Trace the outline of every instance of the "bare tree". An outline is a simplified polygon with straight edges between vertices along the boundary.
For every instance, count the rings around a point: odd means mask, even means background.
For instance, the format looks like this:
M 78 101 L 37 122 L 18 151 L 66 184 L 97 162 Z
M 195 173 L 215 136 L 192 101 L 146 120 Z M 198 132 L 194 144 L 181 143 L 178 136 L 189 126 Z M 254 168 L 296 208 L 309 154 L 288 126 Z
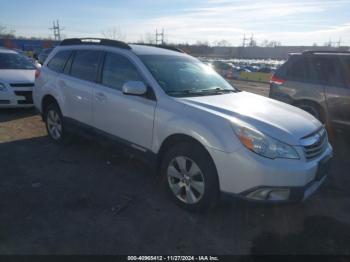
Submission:
M 105 38 L 114 40 L 125 41 L 126 37 L 126 35 L 120 28 L 116 27 L 110 27 L 100 33 L 105 37 Z
M 2 25 L 0 25 L 0 37 L 5 38 L 12 38 L 14 37 L 15 31 L 13 30 L 8 30 L 7 27 L 6 27 Z
M 222 47 L 227 47 L 231 45 L 230 42 L 224 39 L 219 41 L 218 41 L 216 45 Z
M 199 41 L 196 41 L 195 45 L 198 46 L 209 46 L 209 42 L 207 41 L 203 41 L 197 40 Z
M 156 44 L 155 35 L 151 33 L 147 32 L 149 33 L 146 33 L 142 36 L 140 38 L 137 42 L 137 43 L 146 44 Z

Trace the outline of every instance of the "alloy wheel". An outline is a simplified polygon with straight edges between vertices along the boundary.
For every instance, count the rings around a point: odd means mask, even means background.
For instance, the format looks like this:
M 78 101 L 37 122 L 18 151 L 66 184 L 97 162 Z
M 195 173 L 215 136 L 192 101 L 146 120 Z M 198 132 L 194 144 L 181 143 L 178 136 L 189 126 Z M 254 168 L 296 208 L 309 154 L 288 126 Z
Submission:
M 167 171 L 168 184 L 172 192 L 178 199 L 187 204 L 195 204 L 199 202 L 203 196 L 205 191 L 205 184 L 204 177 L 201 170 L 195 162 L 191 159 L 183 156 L 179 156 L 170 161 Z
M 59 115 L 56 111 L 52 110 L 50 110 L 47 115 L 47 125 L 50 135 L 53 139 L 58 140 L 61 138 L 62 134 L 62 123 Z

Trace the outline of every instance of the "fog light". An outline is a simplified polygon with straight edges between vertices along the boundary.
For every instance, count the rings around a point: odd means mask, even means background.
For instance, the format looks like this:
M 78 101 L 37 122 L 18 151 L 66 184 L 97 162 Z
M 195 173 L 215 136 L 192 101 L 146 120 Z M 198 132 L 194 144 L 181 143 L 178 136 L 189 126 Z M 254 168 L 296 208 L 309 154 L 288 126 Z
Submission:
M 276 189 L 278 190 L 273 190 L 270 192 L 268 200 L 276 201 L 287 200 L 289 199 L 290 195 L 290 190 L 288 189 Z
M 248 194 L 246 197 L 250 199 L 257 200 L 262 200 L 279 201 L 288 200 L 290 196 L 290 190 L 288 189 L 268 188 L 260 188 Z

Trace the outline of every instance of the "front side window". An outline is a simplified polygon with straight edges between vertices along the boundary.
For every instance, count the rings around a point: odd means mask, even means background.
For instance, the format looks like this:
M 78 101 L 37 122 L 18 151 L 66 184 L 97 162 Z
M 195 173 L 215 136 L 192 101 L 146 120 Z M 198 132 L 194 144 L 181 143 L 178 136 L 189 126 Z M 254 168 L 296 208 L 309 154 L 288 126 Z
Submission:
M 102 75 L 102 84 L 117 90 L 121 90 L 124 84 L 129 81 L 143 81 L 134 65 L 125 57 L 117 54 L 111 53 L 107 53 L 105 59 Z
M 204 64 L 198 60 L 190 57 L 184 56 L 156 55 L 141 55 L 141 59 L 164 91 L 169 95 L 174 96 L 195 96 L 220 94 L 228 92 L 235 92 L 238 91 L 234 88 L 225 80 L 214 71 L 211 67 Z
M 59 73 L 63 72 L 64 67 L 72 52 L 70 51 L 62 51 L 60 52 L 59 52 L 52 58 L 48 64 L 48 67 L 52 70 Z
M 34 65 L 29 61 L 29 59 L 23 56 L 16 53 L 0 53 L 0 69 L 15 69 L 32 70 L 36 69 Z
M 100 57 L 100 53 L 99 51 L 87 50 L 82 50 L 80 51 L 76 51 L 76 53 L 74 57 L 74 60 L 71 66 L 71 70 L 70 74 L 74 77 L 80 78 L 80 79 L 88 81 L 95 81 L 96 79 L 97 73 Z

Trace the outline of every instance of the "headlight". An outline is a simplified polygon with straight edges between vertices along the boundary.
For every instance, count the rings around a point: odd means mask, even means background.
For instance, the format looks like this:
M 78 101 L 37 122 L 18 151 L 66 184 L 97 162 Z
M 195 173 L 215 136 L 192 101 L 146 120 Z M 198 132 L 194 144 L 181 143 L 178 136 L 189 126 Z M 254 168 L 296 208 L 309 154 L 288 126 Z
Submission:
M 1 83 L 0 84 L 0 92 L 4 92 L 8 90 L 7 89 L 5 85 Z
M 250 127 L 238 125 L 234 124 L 233 127 L 236 134 L 242 144 L 250 150 L 262 156 L 273 159 L 278 158 L 299 159 L 299 156 L 295 149 L 291 146 L 281 142 L 277 140 L 267 136 L 260 132 Z

